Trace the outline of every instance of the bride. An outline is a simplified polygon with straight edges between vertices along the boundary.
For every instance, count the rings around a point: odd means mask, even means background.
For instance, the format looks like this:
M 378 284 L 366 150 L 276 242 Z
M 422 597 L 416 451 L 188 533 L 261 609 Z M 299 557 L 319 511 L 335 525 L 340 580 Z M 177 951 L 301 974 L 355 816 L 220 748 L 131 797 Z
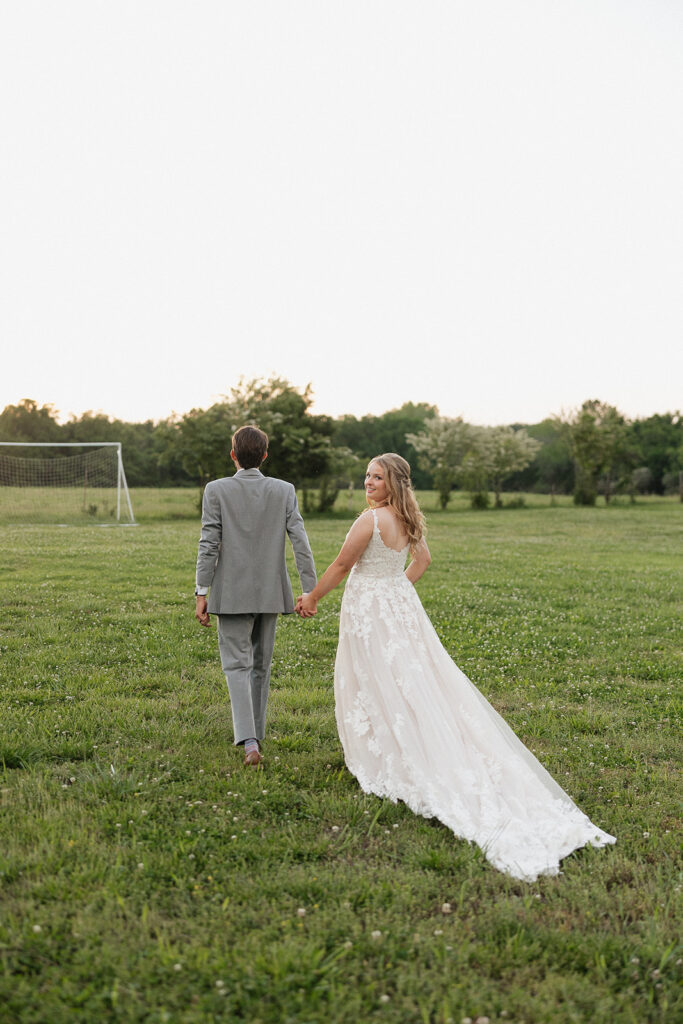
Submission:
M 417 814 L 438 819 L 458 836 L 478 844 L 494 867 L 526 882 L 545 874 L 558 874 L 560 860 L 586 843 L 599 847 L 617 840 L 591 823 L 524 745 L 449 656 L 441 644 L 413 586 L 432 561 L 424 536 L 424 520 L 411 486 L 409 463 L 393 452 L 372 459 L 364 479 L 369 509 L 362 513 L 351 528 L 338 555 L 311 592 L 300 597 L 296 609 L 304 618 L 316 614 L 318 602 L 350 573 L 343 598 L 334 679 L 336 719 L 346 763 L 364 791 L 394 801 L 401 799 Z M 412 558 L 403 571 L 409 550 Z

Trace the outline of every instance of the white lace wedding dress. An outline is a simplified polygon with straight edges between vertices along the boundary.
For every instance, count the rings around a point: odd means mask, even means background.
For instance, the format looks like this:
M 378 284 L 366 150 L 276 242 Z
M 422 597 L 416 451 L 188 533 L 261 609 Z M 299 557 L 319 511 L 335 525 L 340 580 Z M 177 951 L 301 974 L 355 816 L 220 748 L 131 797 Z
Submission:
M 376 517 L 371 541 L 349 575 L 343 597 L 335 672 L 336 719 L 347 765 L 365 791 L 393 801 L 402 800 L 417 814 L 437 818 L 458 836 L 478 844 L 494 867 L 528 882 L 543 874 L 558 874 L 560 859 L 587 843 L 597 847 L 616 842 L 615 838 L 593 825 L 523 744 L 447 654 L 404 571 L 408 547 L 399 552 L 383 544 Z

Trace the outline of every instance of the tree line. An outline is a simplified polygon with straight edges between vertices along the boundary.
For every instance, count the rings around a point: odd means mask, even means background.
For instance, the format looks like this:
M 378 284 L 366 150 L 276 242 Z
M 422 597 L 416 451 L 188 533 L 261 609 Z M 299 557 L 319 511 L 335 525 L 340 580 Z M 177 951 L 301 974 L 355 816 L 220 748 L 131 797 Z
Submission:
M 360 486 L 368 459 L 383 451 L 396 451 L 410 462 L 416 489 L 435 489 L 445 509 L 455 488 L 468 491 L 473 507 L 502 504 L 503 491 L 534 491 L 551 494 L 573 494 L 576 504 L 594 505 L 599 494 L 608 503 L 616 493 L 680 493 L 683 501 L 683 419 L 678 411 L 630 421 L 613 406 L 591 399 L 569 415 L 548 418 L 537 424 L 484 427 L 440 416 L 437 407 L 426 403 L 409 403 L 378 415 L 331 417 L 312 413 L 312 387 L 299 388 L 280 377 L 243 381 L 218 403 L 163 420 L 130 423 L 89 411 L 60 424 L 54 407 L 26 399 L 0 412 L 0 441 L 76 442 L 121 441 L 129 486 L 198 486 L 233 471 L 228 457 L 229 437 L 239 425 L 256 422 L 270 437 L 269 455 L 263 471 L 291 481 L 303 492 L 304 510 L 330 510 L 341 487 Z M 52 457 L 65 457 L 57 448 Z M 30 458 L 30 448 L 20 454 Z

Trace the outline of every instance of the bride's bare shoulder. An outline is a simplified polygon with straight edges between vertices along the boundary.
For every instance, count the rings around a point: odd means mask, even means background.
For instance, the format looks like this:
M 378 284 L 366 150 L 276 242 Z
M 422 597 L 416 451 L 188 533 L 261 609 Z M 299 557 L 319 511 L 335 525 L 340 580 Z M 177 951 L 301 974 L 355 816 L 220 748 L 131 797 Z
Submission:
M 401 521 L 394 510 L 389 506 L 385 506 L 374 510 L 376 511 L 380 528 L 385 524 L 388 525 L 394 525 L 399 529 L 403 529 Z
M 346 536 L 355 535 L 371 534 L 374 528 L 374 518 L 372 514 L 372 509 L 366 509 L 358 515 L 351 526 Z
M 376 510 L 378 519 L 378 526 L 380 531 L 386 540 L 394 547 L 394 542 L 402 544 L 408 541 L 404 523 L 390 506 L 386 506 Z

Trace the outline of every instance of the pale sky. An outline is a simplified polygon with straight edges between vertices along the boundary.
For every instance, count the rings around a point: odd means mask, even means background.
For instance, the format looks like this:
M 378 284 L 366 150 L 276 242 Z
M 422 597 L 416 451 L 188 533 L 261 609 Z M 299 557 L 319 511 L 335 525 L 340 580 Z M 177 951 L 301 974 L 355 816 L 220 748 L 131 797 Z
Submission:
M 106 0 L 23 0 L 0 7 L 0 409 L 25 397 L 55 404 L 64 417 L 92 408 L 128 420 L 157 419 L 208 405 L 244 377 L 280 374 L 299 386 L 312 382 L 318 413 L 380 413 L 408 401 L 426 401 L 474 423 L 534 422 L 597 397 L 633 418 L 683 407 L 683 4 L 678 0 L 336 0 Z

